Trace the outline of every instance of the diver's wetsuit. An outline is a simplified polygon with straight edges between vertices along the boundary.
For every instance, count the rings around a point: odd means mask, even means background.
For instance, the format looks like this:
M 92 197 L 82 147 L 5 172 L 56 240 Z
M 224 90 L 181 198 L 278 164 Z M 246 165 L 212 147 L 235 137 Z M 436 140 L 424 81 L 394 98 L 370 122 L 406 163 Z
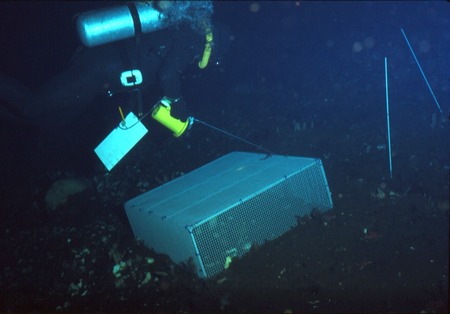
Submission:
M 146 34 L 142 34 L 140 43 L 137 47 L 135 38 L 125 40 L 92 48 L 81 48 L 73 57 L 68 70 L 51 79 L 35 91 L 28 91 L 18 83 L 4 78 L 0 78 L 0 101 L 4 104 L 0 110 L 8 109 L 16 115 L 22 116 L 32 124 L 52 129 L 62 127 L 84 111 L 93 101 L 95 97 L 102 94 L 107 95 L 108 91 L 115 93 L 133 89 L 133 88 L 121 86 L 120 75 L 123 71 L 139 69 L 143 76 L 143 82 L 139 87 L 144 91 L 153 85 L 158 80 L 164 96 L 174 99 L 181 97 L 180 75 L 195 60 L 200 58 L 204 47 L 204 35 L 193 32 L 189 27 L 180 27 L 176 29 L 166 29 Z M 135 56 L 138 47 L 139 58 Z

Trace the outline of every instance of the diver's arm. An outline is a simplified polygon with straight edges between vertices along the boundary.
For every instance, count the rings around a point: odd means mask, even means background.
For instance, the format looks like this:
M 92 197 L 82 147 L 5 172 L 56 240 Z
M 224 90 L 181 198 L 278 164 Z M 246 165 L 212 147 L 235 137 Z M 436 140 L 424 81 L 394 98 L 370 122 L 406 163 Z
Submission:
M 188 111 L 185 100 L 183 99 L 181 91 L 181 76 L 183 71 L 192 63 L 193 56 L 190 50 L 174 47 L 171 50 L 165 59 L 159 71 L 159 79 L 162 90 L 165 96 L 169 98 L 173 101 L 172 106 L 172 112 L 173 116 L 182 120 L 186 120 Z

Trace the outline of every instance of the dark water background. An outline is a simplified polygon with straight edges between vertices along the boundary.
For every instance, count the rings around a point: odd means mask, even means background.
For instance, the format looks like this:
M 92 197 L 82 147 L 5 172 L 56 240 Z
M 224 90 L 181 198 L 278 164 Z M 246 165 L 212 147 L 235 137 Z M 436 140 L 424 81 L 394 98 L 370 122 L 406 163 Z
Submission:
M 450 61 L 450 5 L 445 1 L 353 2 L 233 2 L 215 3 L 215 17 L 230 25 L 235 40 L 222 65 L 199 74 L 194 68 L 186 72 L 183 89 L 192 114 L 196 117 L 280 154 L 322 158 L 335 206 L 329 215 L 305 218 L 299 225 L 278 239 L 254 250 L 218 278 L 205 282 L 193 276 L 189 264 L 175 266 L 167 256 L 160 255 L 135 242 L 122 205 L 127 200 L 232 151 L 254 151 L 251 147 L 197 124 L 186 137 L 175 139 L 152 121 L 146 121 L 150 133 L 108 174 L 92 151 L 118 122 L 117 100 L 98 99 L 83 117 L 59 134 L 40 132 L 6 121 L 1 123 L 1 244 L 0 311 L 89 311 L 136 310 L 197 312 L 201 311 L 284 312 L 413 311 L 440 312 L 448 310 L 448 264 Z M 65 69 L 79 43 L 73 21 L 74 14 L 106 6 L 106 2 L 1 2 L 0 7 L 0 74 L 18 79 L 32 88 Z M 52 183 L 62 178 L 84 178 L 92 186 L 53 212 L 46 208 L 44 198 Z M 390 180 L 387 145 L 384 57 L 388 57 L 393 176 Z M 401 27 L 405 31 L 443 111 L 439 112 L 401 33 Z M 128 262 L 123 281 L 118 283 L 112 272 L 117 256 Z M 152 281 L 141 285 L 147 271 L 152 274 Z M 154 264 L 147 264 L 145 257 L 155 258 Z M 364 234 L 364 227 L 373 232 L 370 237 Z

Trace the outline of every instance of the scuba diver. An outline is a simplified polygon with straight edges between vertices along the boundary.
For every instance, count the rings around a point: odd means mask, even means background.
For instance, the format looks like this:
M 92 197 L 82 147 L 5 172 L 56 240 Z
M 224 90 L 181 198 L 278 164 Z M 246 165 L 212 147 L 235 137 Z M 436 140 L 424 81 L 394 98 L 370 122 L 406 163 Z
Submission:
M 82 114 L 98 95 L 111 96 L 118 93 L 128 92 L 135 95 L 139 106 L 142 102 L 143 93 L 158 83 L 163 95 L 163 100 L 171 106 L 173 116 L 181 120 L 187 119 L 186 103 L 181 94 L 181 74 L 192 64 L 197 64 L 201 69 L 216 61 L 219 42 L 223 51 L 230 39 L 228 31 L 212 22 L 213 5 L 211 1 L 152 1 L 148 2 L 133 2 L 110 8 L 85 13 L 77 16 L 77 28 L 80 38 L 84 45 L 77 50 L 69 64 L 69 68 L 35 90 L 30 91 L 18 81 L 0 76 L 0 110 L 2 118 L 13 119 L 47 129 L 60 129 Z M 124 20 L 129 23 L 126 28 L 120 25 Z M 140 107 L 138 113 L 143 114 Z

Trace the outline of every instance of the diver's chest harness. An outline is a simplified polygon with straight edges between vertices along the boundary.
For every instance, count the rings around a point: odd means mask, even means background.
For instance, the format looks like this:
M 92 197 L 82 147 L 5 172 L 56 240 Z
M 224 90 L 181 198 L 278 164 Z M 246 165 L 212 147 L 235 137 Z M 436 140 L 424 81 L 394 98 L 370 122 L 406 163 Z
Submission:
M 119 77 L 121 85 L 128 88 L 137 105 L 138 115 L 142 120 L 150 111 L 153 118 L 173 131 L 174 136 L 178 137 L 194 122 L 191 116 L 184 122 L 174 118 L 170 114 L 171 104 L 177 101 L 177 99 L 170 99 L 165 96 L 144 115 L 143 110 L 141 87 L 145 79 L 140 69 L 141 63 L 142 34 L 160 30 L 166 27 L 164 13 L 156 9 L 149 2 L 130 2 L 125 5 L 117 6 L 89 12 L 79 15 L 76 22 L 79 36 L 85 46 L 91 47 L 125 39 L 134 37 L 135 41 L 135 50 L 131 60 L 131 68 L 122 72 Z M 201 59 L 198 63 L 199 69 L 204 69 L 208 64 L 212 50 L 213 38 L 213 34 L 210 25 L 205 23 L 205 46 Z M 120 107 L 119 110 L 123 121 L 126 121 Z M 168 53 L 163 51 L 166 47 L 159 47 L 161 53 Z M 112 91 L 109 91 L 107 95 L 112 96 Z
M 131 68 L 121 72 L 119 77 L 121 85 L 126 88 L 131 95 L 131 98 L 137 102 L 138 116 L 142 116 L 143 112 L 142 97 L 141 87 L 145 77 L 140 69 L 142 64 L 141 56 L 142 46 L 143 27 L 146 27 L 141 23 L 142 9 L 142 4 L 147 8 L 152 8 L 147 2 L 146 4 L 131 2 L 126 4 L 131 20 L 134 31 L 134 50 L 131 56 Z M 205 69 L 208 64 L 212 50 L 213 38 L 213 34 L 210 27 L 205 27 L 205 44 L 202 56 L 197 66 L 201 69 Z M 167 53 L 168 46 L 162 44 L 151 52 L 163 58 Z M 163 17 L 159 10 L 157 14 L 158 26 L 163 18 Z M 165 103 L 169 101 L 174 104 L 178 99 L 170 99 L 167 97 L 162 98 L 166 100 Z M 108 96 L 113 96 L 115 91 L 108 90 L 107 92 Z M 156 24 L 154 30 L 162 29 L 162 27 L 156 27 Z

